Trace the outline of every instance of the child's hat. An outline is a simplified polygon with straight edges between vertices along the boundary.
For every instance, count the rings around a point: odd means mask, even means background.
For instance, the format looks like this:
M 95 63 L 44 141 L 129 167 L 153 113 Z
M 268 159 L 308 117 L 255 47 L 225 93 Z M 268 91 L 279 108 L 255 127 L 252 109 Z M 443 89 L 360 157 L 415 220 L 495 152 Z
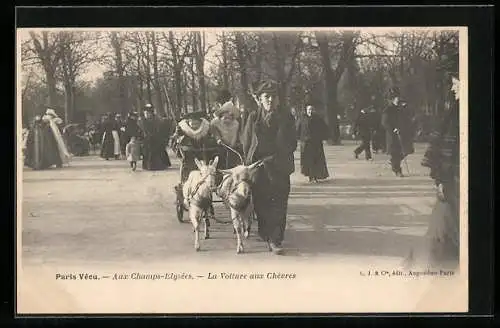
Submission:
M 56 117 L 58 117 L 58 116 L 54 109 L 51 108 L 47 108 L 46 113 L 44 114 L 49 115 Z
M 149 103 L 145 105 L 144 109 L 145 113 L 146 111 L 153 112 L 154 112 L 154 110 L 153 106 Z

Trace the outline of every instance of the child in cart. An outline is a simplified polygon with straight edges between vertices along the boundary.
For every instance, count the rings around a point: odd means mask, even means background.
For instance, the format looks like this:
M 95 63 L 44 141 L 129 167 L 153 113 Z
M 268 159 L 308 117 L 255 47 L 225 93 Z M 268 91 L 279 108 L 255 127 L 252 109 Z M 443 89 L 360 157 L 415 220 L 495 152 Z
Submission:
M 210 133 L 210 124 L 204 112 L 193 112 L 185 115 L 178 123 L 174 134 L 172 138 L 172 148 L 181 160 L 181 170 L 180 168 L 181 182 L 175 188 L 178 200 L 183 201 L 182 190 L 182 185 L 187 179 L 190 172 L 197 169 L 194 159 L 204 160 L 207 163 L 216 156 L 218 152 L 217 141 Z M 212 206 L 210 211 L 213 218 L 214 212 Z
M 215 150 L 217 146 L 217 142 L 210 132 L 210 124 L 203 112 L 193 112 L 185 115 L 177 125 L 174 135 L 172 139 L 173 143 L 172 147 L 176 152 L 178 157 L 182 159 L 181 164 L 181 184 L 185 181 L 191 171 L 197 169 L 194 160 L 196 158 L 207 162 L 215 156 Z

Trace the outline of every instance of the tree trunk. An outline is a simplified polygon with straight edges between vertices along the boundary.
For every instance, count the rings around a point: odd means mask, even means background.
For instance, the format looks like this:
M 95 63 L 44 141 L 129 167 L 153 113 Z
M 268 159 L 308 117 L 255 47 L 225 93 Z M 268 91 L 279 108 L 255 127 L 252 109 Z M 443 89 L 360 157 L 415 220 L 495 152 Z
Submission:
M 339 123 L 337 118 L 338 112 L 337 92 L 339 80 L 344 72 L 347 64 L 354 55 L 354 36 L 350 33 L 345 33 L 342 37 L 342 48 L 339 60 L 335 70 L 332 69 L 330 57 L 328 37 L 324 34 L 316 33 L 316 37 L 318 44 L 324 70 L 326 99 L 326 107 L 328 123 L 330 130 L 333 144 L 340 144 L 340 138 Z
M 111 32 L 111 43 L 114 50 L 115 56 L 115 68 L 118 79 L 118 86 L 120 107 L 120 111 L 123 116 L 127 114 L 129 110 L 126 95 L 127 93 L 125 83 L 123 58 L 122 53 L 122 45 L 121 40 L 116 32 Z
M 73 118 L 72 115 L 72 87 L 69 83 L 65 83 L 64 85 L 65 95 L 65 124 L 69 124 L 71 123 Z
M 279 42 L 279 39 L 277 35 L 273 33 L 273 38 L 275 54 L 276 58 L 275 62 L 275 66 L 277 82 L 277 96 L 280 110 L 282 110 L 287 107 L 286 100 L 286 94 L 285 71 L 285 62 L 286 58 L 282 55 L 281 46 Z
M 226 36 L 224 32 L 222 32 L 222 66 L 223 84 L 223 88 L 225 89 L 229 89 L 229 81 L 228 62 L 228 58 L 227 41 Z
M 196 76 L 194 68 L 194 59 L 195 58 L 191 57 L 190 65 L 191 81 L 191 93 L 192 107 L 194 112 L 198 111 L 198 101 L 196 89 Z
M 332 70 L 327 37 L 325 36 L 319 36 L 317 39 L 322 61 L 324 73 L 325 97 L 325 104 L 327 121 L 330 131 L 331 140 L 334 144 L 339 142 L 340 137 L 338 133 L 338 125 L 339 123 L 337 117 L 337 81 L 335 81 L 333 69 Z
M 206 98 L 206 94 L 205 75 L 204 71 L 205 49 L 205 32 L 196 32 L 195 37 L 196 42 L 195 43 L 196 61 L 196 65 L 198 77 L 198 81 L 199 93 L 198 92 L 200 106 L 201 111 L 207 113 Z
M 178 67 L 174 67 L 174 81 L 175 85 L 176 103 L 177 111 L 181 113 L 185 112 L 184 111 L 183 103 L 182 82 L 182 74 L 179 68 Z
M 46 70 L 45 72 L 46 74 L 47 85 L 48 91 L 48 106 L 56 106 L 57 100 L 57 94 L 56 81 L 55 74 L 51 72 Z
M 256 110 L 256 105 L 249 93 L 249 89 L 248 78 L 246 68 L 246 48 L 244 42 L 243 36 L 240 32 L 236 32 L 235 35 L 236 50 L 237 60 L 240 72 L 240 84 L 242 92 L 244 95 L 244 107 L 248 110 Z
M 41 37 L 34 32 L 29 32 L 34 46 L 34 51 L 39 60 L 40 60 L 45 74 L 47 87 L 48 88 L 47 103 L 48 106 L 57 106 L 56 72 L 56 68 L 58 67 L 61 57 L 62 45 L 59 38 L 57 38 L 51 42 L 49 39 L 49 32 L 45 31 L 41 33 Z
M 156 101 L 156 106 L 158 115 L 165 116 L 165 110 L 163 102 L 161 86 L 159 74 L 158 63 L 158 46 L 155 32 L 151 32 L 152 55 L 153 57 L 153 84 Z
M 81 116 L 77 106 L 77 89 L 75 85 L 73 83 L 71 94 L 71 104 L 72 120 L 75 121 L 75 120 L 79 123 L 85 123 L 80 120 L 82 120 L 82 116 Z
M 139 45 L 137 45 L 137 70 L 138 86 L 139 106 L 138 104 L 139 113 L 142 113 L 144 104 L 144 81 L 143 76 L 141 70 L 141 61 L 139 49 Z
M 182 89 L 181 89 L 183 101 L 183 112 L 186 113 L 188 112 L 188 89 L 187 91 L 188 85 L 188 79 L 186 75 L 184 75 L 181 81 Z
M 179 53 L 179 48 L 175 42 L 175 38 L 172 31 L 169 31 L 167 40 L 170 46 L 172 57 L 172 69 L 174 73 L 174 79 L 176 94 L 176 105 L 180 113 L 181 112 L 185 112 L 187 103 L 187 93 L 183 92 L 187 86 L 187 78 L 184 85 L 182 84 L 183 76 L 182 76 L 184 65 L 184 60 L 189 50 L 189 43 L 185 46 L 183 55 Z

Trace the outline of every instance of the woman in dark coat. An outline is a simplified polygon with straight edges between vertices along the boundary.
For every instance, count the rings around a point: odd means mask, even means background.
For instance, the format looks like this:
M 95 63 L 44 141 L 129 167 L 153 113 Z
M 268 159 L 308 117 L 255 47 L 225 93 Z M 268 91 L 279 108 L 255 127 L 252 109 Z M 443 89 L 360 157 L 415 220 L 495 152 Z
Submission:
M 145 117 L 139 122 L 139 126 L 141 127 L 143 139 L 143 157 L 142 168 L 145 170 L 164 170 L 170 167 L 171 163 L 166 148 L 168 144 L 168 133 L 162 121 L 154 116 L 154 109 L 149 103 L 144 110 Z
M 40 170 L 47 169 L 54 165 L 59 168 L 62 167 L 62 161 L 55 137 L 48 122 L 44 121 L 40 115 L 36 116 L 27 136 L 25 154 L 25 165 L 35 170 Z
M 301 172 L 304 176 L 308 177 L 310 182 L 316 182 L 321 179 L 325 179 L 329 177 L 323 146 L 323 141 L 327 139 L 327 127 L 325 123 L 314 111 L 313 106 L 307 106 L 305 115 L 299 119 L 297 126 L 297 135 L 299 136 L 301 155 Z
M 119 159 L 120 154 L 121 152 L 120 148 L 119 133 L 118 135 L 119 127 L 117 122 L 111 115 L 107 115 L 102 125 L 102 131 L 103 135 L 102 139 L 101 152 L 100 156 L 108 161 L 110 157 L 111 158 Z

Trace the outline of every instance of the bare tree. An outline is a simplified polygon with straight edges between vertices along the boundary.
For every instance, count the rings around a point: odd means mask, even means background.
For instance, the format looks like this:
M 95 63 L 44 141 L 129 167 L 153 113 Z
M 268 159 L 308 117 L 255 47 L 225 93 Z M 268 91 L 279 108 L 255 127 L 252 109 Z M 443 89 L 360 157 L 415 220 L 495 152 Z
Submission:
M 200 107 L 203 112 L 207 112 L 207 97 L 206 92 L 205 71 L 204 73 L 205 65 L 205 58 L 208 52 L 214 45 L 206 46 L 206 37 L 205 32 L 193 32 L 193 54 L 196 60 L 196 66 L 198 78 L 199 96 L 199 101 Z
M 127 99 L 127 93 L 125 81 L 125 66 L 126 64 L 124 60 L 124 45 L 125 41 L 121 35 L 117 32 L 111 32 L 109 35 L 109 42 L 113 50 L 114 54 L 114 60 L 113 67 L 118 79 L 118 83 L 120 104 L 121 114 L 124 115 L 129 112 L 129 105 Z
M 343 32 L 339 40 L 340 54 L 335 68 L 332 67 L 330 43 L 330 34 L 317 32 L 315 33 L 324 70 L 325 85 L 326 105 L 328 122 L 332 135 L 333 143 L 340 143 L 340 136 L 338 127 L 337 110 L 338 106 L 337 99 L 337 89 L 338 83 L 345 69 L 350 58 L 354 56 L 355 52 L 355 34 L 351 32 Z
M 161 80 L 160 76 L 158 47 L 159 45 L 158 34 L 155 32 L 150 32 L 151 45 L 152 51 L 153 80 L 153 84 L 156 102 L 156 108 L 158 109 L 158 113 L 161 113 L 162 116 L 166 114 L 164 109 L 164 105 L 162 95 Z
M 193 55 L 190 59 L 189 68 L 191 79 L 191 89 L 190 87 L 191 95 L 191 99 L 193 112 L 198 110 L 198 105 L 197 92 L 196 88 L 197 84 L 196 78 L 197 80 L 197 75 L 195 71 L 195 58 Z
M 244 96 L 244 106 L 250 110 L 255 109 L 255 103 L 250 95 L 248 71 L 247 66 L 247 62 L 249 55 L 249 50 L 247 46 L 246 39 L 246 35 L 240 32 L 234 32 L 234 43 L 236 50 L 236 60 L 239 68 L 240 86 L 242 93 Z
M 182 75 L 185 63 L 185 57 L 189 54 L 191 43 L 191 39 L 189 34 L 185 34 L 180 36 L 180 40 L 178 40 L 172 31 L 168 31 L 168 36 L 164 34 L 164 36 L 168 43 L 171 56 L 170 65 L 173 72 L 174 77 L 176 100 L 176 106 L 180 112 L 187 107 L 183 106 L 184 101 L 182 81 Z
M 76 84 L 77 80 L 90 64 L 99 60 L 102 56 L 97 53 L 96 34 L 85 32 L 59 32 L 61 61 L 61 75 L 65 92 L 65 121 L 70 124 L 73 120 L 75 112 L 75 102 Z
M 229 61 L 228 45 L 228 41 L 225 33 L 223 31 L 219 39 L 222 45 L 221 58 L 222 56 L 222 72 L 223 80 L 222 82 L 223 88 L 228 89 L 229 87 L 229 74 L 228 70 L 229 66 L 228 60 Z
M 299 55 L 302 50 L 303 44 L 301 35 L 299 33 L 295 35 L 279 35 L 276 33 L 272 33 L 272 40 L 274 51 L 275 60 L 274 61 L 274 68 L 276 72 L 276 79 L 278 83 L 278 96 L 279 102 L 282 106 L 282 110 L 288 108 L 288 101 L 289 87 L 296 68 Z
M 44 31 L 39 33 L 31 32 L 30 33 L 31 42 L 26 42 L 23 46 L 23 62 L 33 64 L 40 65 L 43 69 L 45 76 L 45 80 L 48 90 L 48 95 L 47 100 L 49 106 L 56 106 L 57 88 L 57 70 L 61 58 L 60 37 L 57 33 Z

